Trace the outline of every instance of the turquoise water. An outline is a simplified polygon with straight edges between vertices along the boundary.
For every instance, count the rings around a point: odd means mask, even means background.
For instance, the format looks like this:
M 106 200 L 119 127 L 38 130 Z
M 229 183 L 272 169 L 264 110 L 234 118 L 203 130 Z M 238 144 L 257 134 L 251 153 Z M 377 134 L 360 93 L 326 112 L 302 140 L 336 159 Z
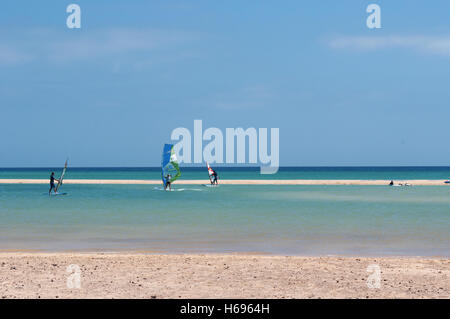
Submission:
M 393 255 L 450 256 L 450 187 L 440 186 L 389 187 L 385 186 L 316 186 L 222 185 L 217 188 L 174 184 L 175 191 L 167 192 L 154 185 L 62 185 L 68 196 L 48 197 L 46 185 L 28 185 L 0 184 L 0 249 L 34 249 L 48 251 L 77 250 L 85 251 L 99 250 L 104 251 L 139 250 L 169 252 L 257 252 L 296 255 Z M 104 172 L 89 172 L 90 178 L 104 178 L 97 175 L 112 176 Z M 136 172 L 117 172 L 116 175 L 127 176 Z
M 222 179 L 382 179 L 386 180 L 397 179 L 434 179 L 439 180 L 450 179 L 450 167 L 291 167 L 281 168 L 277 174 L 269 175 L 261 175 L 258 168 L 241 168 L 217 167 L 216 169 Z M 71 179 L 160 179 L 160 168 L 73 168 L 69 167 L 66 174 L 66 178 Z M 25 168 L 10 169 L 0 168 L 0 179 L 10 178 L 29 179 L 46 179 L 53 169 L 58 177 L 62 168 Z M 182 168 L 182 179 L 207 179 L 208 176 L 206 168 Z

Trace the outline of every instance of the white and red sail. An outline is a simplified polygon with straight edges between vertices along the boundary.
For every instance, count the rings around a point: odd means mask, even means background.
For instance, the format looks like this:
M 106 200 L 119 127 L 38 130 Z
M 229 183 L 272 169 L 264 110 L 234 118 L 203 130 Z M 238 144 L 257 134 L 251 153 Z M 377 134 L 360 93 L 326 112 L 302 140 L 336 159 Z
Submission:
M 211 177 L 214 173 L 213 169 L 208 165 L 210 164 L 206 163 L 206 166 L 208 166 L 208 170 L 209 178 L 211 178 Z

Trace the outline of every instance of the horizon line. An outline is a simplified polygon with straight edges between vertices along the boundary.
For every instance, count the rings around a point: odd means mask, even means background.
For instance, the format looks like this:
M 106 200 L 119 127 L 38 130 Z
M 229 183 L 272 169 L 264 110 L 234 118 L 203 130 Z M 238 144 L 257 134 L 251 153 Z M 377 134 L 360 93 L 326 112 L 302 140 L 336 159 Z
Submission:
M 279 166 L 279 169 L 294 168 L 450 168 L 450 165 L 338 165 L 334 166 L 322 165 L 316 166 L 308 165 L 303 166 Z M 111 169 L 134 169 L 132 168 L 141 169 L 160 169 L 162 166 L 68 166 L 68 168 L 87 168 L 96 169 L 100 168 Z M 63 165 L 59 166 L 37 166 L 7 167 L 0 167 L 0 169 L 49 169 L 63 167 Z M 236 166 L 224 165 L 220 164 L 216 165 L 212 164 L 216 167 L 227 168 L 239 168 L 256 169 L 260 169 L 262 166 Z M 180 165 L 181 168 L 204 168 L 207 166 L 199 164 L 200 165 Z

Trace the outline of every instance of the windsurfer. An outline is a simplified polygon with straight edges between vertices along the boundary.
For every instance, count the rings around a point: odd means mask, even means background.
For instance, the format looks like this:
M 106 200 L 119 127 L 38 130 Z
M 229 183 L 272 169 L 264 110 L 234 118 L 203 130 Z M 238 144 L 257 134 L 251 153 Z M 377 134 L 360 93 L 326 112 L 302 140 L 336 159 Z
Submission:
M 213 172 L 212 177 L 211 184 L 215 185 L 213 184 L 217 185 L 218 183 L 218 176 L 216 171 L 214 169 Z
M 166 191 L 168 186 L 170 191 L 171 189 L 171 181 L 170 183 L 171 175 L 169 174 L 165 177 L 166 179 L 165 189 Z
M 57 191 L 56 190 L 55 183 L 54 185 L 55 180 L 59 183 L 60 181 L 54 177 L 54 172 L 52 172 L 50 176 L 50 184 L 49 195 L 50 195 L 53 188 L 55 195 Z

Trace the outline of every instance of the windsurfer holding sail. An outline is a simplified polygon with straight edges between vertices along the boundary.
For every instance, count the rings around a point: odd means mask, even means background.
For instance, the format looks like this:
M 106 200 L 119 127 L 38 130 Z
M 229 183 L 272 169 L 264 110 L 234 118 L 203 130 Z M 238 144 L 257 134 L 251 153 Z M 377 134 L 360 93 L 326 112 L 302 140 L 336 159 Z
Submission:
M 170 183 L 171 175 L 169 174 L 165 177 L 166 179 L 165 189 L 166 191 L 168 186 L 170 191 L 171 191 L 171 181 Z
M 161 174 L 162 182 L 163 182 L 164 190 L 167 190 L 167 186 L 171 191 L 171 183 L 175 181 L 180 177 L 181 173 L 179 167 L 174 150 L 174 146 L 171 144 L 164 144 L 161 165 L 162 170 Z
M 218 176 L 216 171 L 214 170 L 213 170 L 211 182 L 212 185 L 217 185 L 218 183 Z
M 55 194 L 56 194 L 56 190 L 55 183 L 54 185 L 55 180 L 59 183 L 60 181 L 54 177 L 54 172 L 52 172 L 50 176 L 50 186 L 49 194 L 50 196 L 51 192 L 53 188 Z
M 217 185 L 218 183 L 218 176 L 215 170 L 213 170 L 210 166 L 208 162 L 206 162 L 209 175 L 209 177 L 211 185 Z

